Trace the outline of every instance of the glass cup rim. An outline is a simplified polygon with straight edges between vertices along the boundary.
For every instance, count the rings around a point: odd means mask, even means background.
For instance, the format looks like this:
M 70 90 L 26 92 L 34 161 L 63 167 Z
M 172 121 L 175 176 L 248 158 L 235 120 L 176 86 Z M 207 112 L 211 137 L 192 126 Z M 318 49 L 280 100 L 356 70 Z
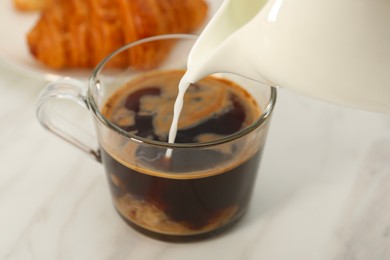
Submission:
M 196 40 L 199 36 L 191 34 L 167 34 L 165 35 L 153 36 L 129 43 L 117 49 L 104 58 L 93 70 L 89 79 L 87 97 L 87 103 L 95 116 L 103 125 L 129 139 L 136 142 L 162 147 L 168 149 L 204 148 L 227 143 L 247 135 L 265 123 L 269 118 L 275 105 L 276 99 L 276 88 L 269 86 L 270 90 L 270 95 L 268 103 L 262 114 L 258 118 L 254 123 L 235 133 L 213 141 L 198 143 L 172 143 L 157 141 L 142 137 L 136 135 L 125 131 L 110 121 L 101 113 L 93 96 L 93 89 L 99 81 L 99 74 L 108 62 L 115 56 L 123 51 L 143 43 L 154 41 L 172 39 L 192 40 Z

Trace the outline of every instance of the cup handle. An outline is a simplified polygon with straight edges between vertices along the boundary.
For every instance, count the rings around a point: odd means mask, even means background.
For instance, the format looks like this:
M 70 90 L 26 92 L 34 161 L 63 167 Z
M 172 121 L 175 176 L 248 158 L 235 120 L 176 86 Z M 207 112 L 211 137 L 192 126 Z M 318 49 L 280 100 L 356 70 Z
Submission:
M 57 113 L 52 109 L 55 105 L 52 101 L 59 100 L 66 100 L 74 102 L 83 108 L 89 110 L 89 104 L 86 96 L 87 90 L 86 84 L 81 81 L 69 78 L 61 78 L 54 82 L 48 84 L 42 91 L 39 96 L 36 107 L 36 115 L 39 122 L 46 129 L 90 155 L 93 158 L 99 162 L 101 162 L 100 150 L 98 148 L 97 138 L 74 124 L 64 117 Z

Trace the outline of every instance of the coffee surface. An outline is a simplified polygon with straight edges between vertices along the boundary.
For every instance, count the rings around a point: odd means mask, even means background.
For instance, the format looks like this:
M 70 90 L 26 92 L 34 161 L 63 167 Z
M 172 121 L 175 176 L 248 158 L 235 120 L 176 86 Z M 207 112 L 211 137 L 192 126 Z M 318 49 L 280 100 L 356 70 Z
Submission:
M 180 143 L 195 143 L 212 141 L 234 133 L 252 124 L 260 114 L 256 101 L 243 89 L 230 81 L 214 77 L 208 77 L 193 85 L 192 83 L 184 97 L 184 106 L 180 116 L 177 135 L 175 142 Z M 128 132 L 138 136 L 160 141 L 167 141 L 169 129 L 173 116 L 173 107 L 178 91 L 178 83 L 185 72 L 179 70 L 151 73 L 131 81 L 111 96 L 103 109 L 103 113 L 109 120 Z

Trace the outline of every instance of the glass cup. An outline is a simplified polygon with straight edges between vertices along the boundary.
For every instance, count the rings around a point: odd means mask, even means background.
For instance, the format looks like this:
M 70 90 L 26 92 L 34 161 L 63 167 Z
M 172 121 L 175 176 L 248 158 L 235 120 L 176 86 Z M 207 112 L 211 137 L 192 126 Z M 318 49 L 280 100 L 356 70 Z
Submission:
M 88 83 L 69 78 L 60 79 L 50 84 L 41 92 L 37 105 L 37 118 L 44 127 L 87 153 L 104 165 L 115 208 L 119 214 L 129 225 L 147 235 L 169 241 L 183 241 L 203 238 L 219 233 L 236 223 L 247 211 L 254 185 L 276 97 L 276 89 L 236 75 L 220 73 L 213 76 L 226 79 L 239 85 L 249 93 L 259 106 L 261 113 L 249 126 L 235 133 L 210 141 L 195 143 L 169 143 L 141 137 L 120 127 L 106 116 L 102 111 L 110 97 L 128 82 L 156 72 L 185 69 L 188 54 L 197 36 L 176 34 L 158 36 L 145 39 L 126 45 L 105 58 L 93 71 Z M 70 123 L 54 111 L 55 101 L 70 100 L 91 112 L 96 132 L 87 134 L 80 129 L 85 122 Z M 130 59 L 130 65 L 125 65 L 124 59 Z M 168 149 L 172 154 L 166 159 Z

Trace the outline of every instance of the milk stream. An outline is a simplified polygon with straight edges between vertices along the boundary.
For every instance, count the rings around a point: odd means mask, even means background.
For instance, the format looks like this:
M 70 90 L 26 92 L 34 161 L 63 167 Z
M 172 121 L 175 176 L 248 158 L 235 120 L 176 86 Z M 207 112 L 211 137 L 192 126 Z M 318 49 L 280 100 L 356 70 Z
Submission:
M 195 82 L 208 75 L 220 72 L 227 72 L 239 75 L 318 99 L 354 108 L 378 112 L 390 113 L 390 0 L 280 0 L 225 0 L 220 8 L 200 36 L 192 49 L 188 59 L 187 72 L 183 78 L 179 88 L 180 92 L 175 107 L 174 118 L 169 136 L 169 142 L 174 142 L 178 119 L 183 102 L 182 97 L 190 82 Z
M 178 89 L 178 93 L 174 106 L 174 111 L 173 118 L 169 132 L 168 142 L 170 143 L 174 143 L 177 134 L 179 118 L 184 104 L 184 96 L 191 83 L 188 81 L 186 75 L 184 75 L 180 81 L 179 84 Z M 169 159 L 172 155 L 172 149 L 168 149 L 165 156 Z

